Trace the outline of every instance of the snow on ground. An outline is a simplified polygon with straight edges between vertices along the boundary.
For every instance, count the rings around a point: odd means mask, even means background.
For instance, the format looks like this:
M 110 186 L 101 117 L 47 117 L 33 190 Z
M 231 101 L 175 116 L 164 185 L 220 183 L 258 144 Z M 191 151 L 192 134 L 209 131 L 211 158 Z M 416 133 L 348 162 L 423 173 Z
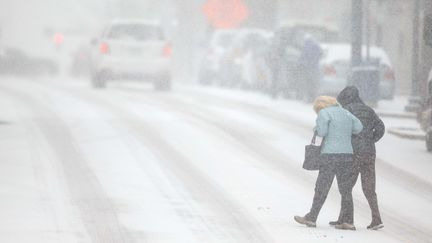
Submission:
M 304 145 L 309 141 L 315 117 L 310 105 L 288 100 L 273 100 L 262 95 L 245 92 L 196 87 L 177 87 L 172 93 L 164 94 L 151 92 L 139 85 L 114 84 L 105 91 L 93 91 L 84 84 L 70 79 L 68 83 L 44 81 L 32 83 L 16 79 L 13 84 L 0 80 L 0 97 L 1 121 L 8 122 L 0 125 L 0 178 L 1 214 L 8 216 L 0 218 L 0 242 L 107 242 L 109 236 L 121 242 L 404 242 L 413 238 L 402 227 L 406 224 L 431 231 L 432 221 L 424 216 L 432 213 L 430 196 L 413 194 L 430 191 L 430 178 L 425 174 L 430 168 L 431 155 L 425 152 L 421 141 L 404 140 L 387 134 L 378 146 L 378 158 L 427 182 L 425 189 L 414 188 L 410 192 L 406 186 L 391 182 L 392 174 L 378 170 L 378 194 L 386 228 L 380 231 L 369 231 L 364 228 L 369 222 L 369 210 L 358 185 L 355 192 L 357 232 L 337 231 L 326 224 L 337 217 L 340 199 L 337 190 L 333 189 L 318 219 L 318 228 L 312 229 L 296 224 L 292 218 L 295 214 L 304 214 L 310 208 L 316 172 L 308 172 L 301 169 Z M 84 180 L 84 184 L 76 182 L 74 178 Z

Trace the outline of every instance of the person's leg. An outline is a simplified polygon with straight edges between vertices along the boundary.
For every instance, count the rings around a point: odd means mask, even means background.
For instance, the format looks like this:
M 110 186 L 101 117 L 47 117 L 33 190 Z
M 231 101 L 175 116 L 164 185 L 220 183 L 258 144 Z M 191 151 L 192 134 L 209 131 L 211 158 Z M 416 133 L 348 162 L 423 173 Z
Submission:
M 354 167 L 352 156 L 346 155 L 342 155 L 340 160 L 337 161 L 336 168 L 336 174 L 338 185 L 339 190 L 341 195 L 341 218 L 339 219 L 341 223 L 345 223 L 352 224 L 354 223 L 354 212 L 352 192 L 353 184 L 354 186 L 353 180 L 355 172 Z
M 361 174 L 362 189 L 365 196 L 371 209 L 372 217 L 372 224 L 380 224 L 382 223 L 380 214 L 378 206 L 376 191 L 376 185 L 375 162 L 375 154 L 365 154 L 367 155 L 362 155 Z
M 335 176 L 335 166 L 333 162 L 323 164 L 320 168 L 317 180 L 315 186 L 315 192 L 311 209 L 309 213 L 305 215 L 306 219 L 315 222 L 322 207 L 327 197 L 332 184 L 333 180 Z
M 351 175 L 351 179 L 350 177 L 349 182 L 352 184 L 347 188 L 351 188 L 351 192 L 352 190 L 352 189 L 355 185 L 357 181 L 358 177 L 360 173 L 360 161 L 358 156 L 354 155 L 353 157 L 353 161 L 354 163 L 352 169 L 353 169 L 353 173 Z M 331 225 L 335 225 L 344 221 L 345 216 L 343 213 L 343 208 L 341 207 L 338 219 L 335 221 L 330 222 Z M 344 202 L 344 201 L 341 197 L 341 206 Z M 340 191 L 339 179 L 338 182 L 339 189 Z

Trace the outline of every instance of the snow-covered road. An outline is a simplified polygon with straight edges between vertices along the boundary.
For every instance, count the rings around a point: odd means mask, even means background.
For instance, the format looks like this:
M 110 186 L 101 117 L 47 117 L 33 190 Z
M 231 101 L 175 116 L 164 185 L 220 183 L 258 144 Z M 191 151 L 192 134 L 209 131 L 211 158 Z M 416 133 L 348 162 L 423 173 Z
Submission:
M 421 141 L 403 139 L 387 134 L 378 145 L 377 174 L 377 191 L 385 228 L 379 231 L 365 230 L 370 221 L 369 208 L 358 183 L 355 189 L 355 223 L 358 231 L 340 231 L 328 226 L 327 222 L 337 218 L 340 197 L 335 186 L 322 210 L 315 229 L 303 227 L 292 220 L 293 216 L 306 214 L 311 204 L 316 173 L 301 170 L 304 147 L 310 139 L 315 116 L 309 105 L 287 100 L 273 100 L 258 94 L 199 87 L 175 87 L 172 92 L 155 92 L 148 86 L 136 84 L 112 84 L 105 90 L 92 90 L 87 83 L 76 80 L 23 80 L 12 78 L 1 78 L 0 84 L 0 242 L 44 242 L 107 242 L 120 243 L 147 242 L 151 243 L 168 242 L 242 242 L 246 243 L 289 242 L 432 242 L 432 154 L 426 152 Z M 386 126 L 399 122 L 387 119 Z

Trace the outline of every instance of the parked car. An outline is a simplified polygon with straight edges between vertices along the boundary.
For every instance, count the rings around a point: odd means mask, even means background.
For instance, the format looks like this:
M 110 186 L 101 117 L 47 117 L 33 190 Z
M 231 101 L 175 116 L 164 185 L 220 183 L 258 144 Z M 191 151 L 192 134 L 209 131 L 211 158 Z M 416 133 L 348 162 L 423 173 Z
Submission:
M 262 29 L 241 29 L 236 35 L 232 43 L 221 59 L 221 65 L 220 72 L 221 78 L 220 83 L 225 86 L 235 87 L 252 88 L 257 86 L 258 78 L 259 74 L 255 73 L 256 71 L 260 72 L 256 66 L 265 56 L 265 50 L 273 33 Z
M 282 22 L 275 30 L 274 39 L 273 37 L 268 52 L 268 61 L 267 61 L 271 71 L 272 81 L 270 90 L 270 94 L 276 98 L 280 92 L 287 97 L 293 97 L 301 98 L 301 94 L 299 82 L 298 63 L 306 34 L 319 43 L 330 43 L 339 41 L 339 36 L 338 32 L 334 27 L 325 25 L 318 23 L 312 23 L 293 21 L 288 22 Z
M 155 89 L 160 90 L 169 90 L 171 86 L 171 71 L 172 47 L 170 42 L 168 41 L 160 24 L 152 21 L 124 19 L 110 22 L 98 40 L 92 51 L 92 73 L 91 81 L 94 88 L 104 88 L 107 82 L 113 80 L 137 80 L 153 82 Z
M 422 109 L 419 113 L 418 119 L 420 123 L 421 127 L 426 133 L 426 147 L 429 152 L 431 152 L 432 150 L 432 70 L 431 68 L 428 78 L 427 91 L 426 98 L 423 103 Z
M 212 34 L 208 45 L 205 52 L 199 68 L 198 79 L 200 83 L 206 85 L 215 83 L 220 80 L 220 64 L 221 58 L 227 50 L 231 44 L 237 31 L 235 30 L 230 30 L 223 29 L 219 30 L 215 30 Z
M 320 94 L 335 95 L 341 91 L 348 83 L 350 73 L 351 51 L 351 45 L 348 43 L 339 43 L 335 44 L 322 44 L 323 56 L 320 63 L 321 79 L 318 93 Z M 374 63 L 378 66 L 380 79 L 379 84 L 379 93 L 381 99 L 391 99 L 394 97 L 395 87 L 395 74 L 391 63 L 386 53 L 382 48 L 374 46 L 370 46 L 370 62 Z M 365 59 L 366 47 L 363 47 L 363 57 Z
M 20 49 L 13 47 L 6 47 L 0 55 L 0 74 L 5 74 L 23 76 L 36 76 L 53 75 L 58 74 L 59 70 L 57 62 L 50 58 L 44 57 L 40 57 L 30 56 Z
M 91 52 L 90 47 L 88 44 L 84 44 L 79 46 L 78 47 L 71 55 L 72 60 L 69 69 L 69 74 L 74 77 L 89 77 L 91 73 Z

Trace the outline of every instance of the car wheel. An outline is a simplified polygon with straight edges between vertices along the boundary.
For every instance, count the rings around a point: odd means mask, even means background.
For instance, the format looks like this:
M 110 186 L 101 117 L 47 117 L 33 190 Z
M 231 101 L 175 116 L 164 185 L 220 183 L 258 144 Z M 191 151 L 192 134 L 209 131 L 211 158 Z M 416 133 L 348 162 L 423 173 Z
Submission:
M 101 89 L 106 87 L 107 77 L 107 75 L 103 72 L 97 72 L 97 73 L 93 75 L 91 80 L 93 88 Z
M 428 129 L 430 130 L 426 133 L 426 145 L 427 151 L 432 152 L 432 129 Z

